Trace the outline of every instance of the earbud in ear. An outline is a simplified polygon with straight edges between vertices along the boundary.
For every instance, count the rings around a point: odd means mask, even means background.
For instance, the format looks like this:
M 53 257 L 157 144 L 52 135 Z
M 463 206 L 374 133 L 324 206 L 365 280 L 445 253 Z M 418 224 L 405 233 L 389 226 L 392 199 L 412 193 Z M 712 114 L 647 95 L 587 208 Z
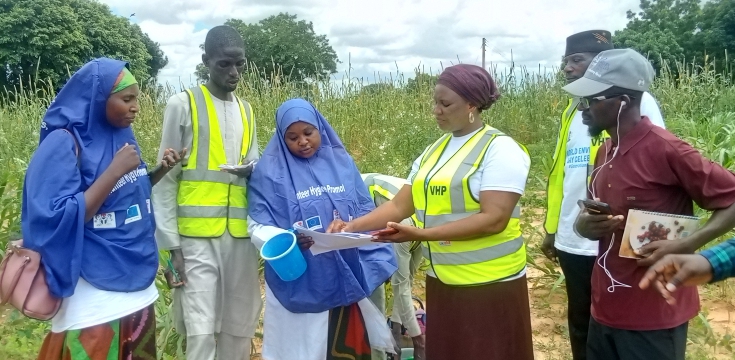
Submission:
M 627 104 L 625 101 L 622 101 L 621 104 L 621 106 L 623 106 Z

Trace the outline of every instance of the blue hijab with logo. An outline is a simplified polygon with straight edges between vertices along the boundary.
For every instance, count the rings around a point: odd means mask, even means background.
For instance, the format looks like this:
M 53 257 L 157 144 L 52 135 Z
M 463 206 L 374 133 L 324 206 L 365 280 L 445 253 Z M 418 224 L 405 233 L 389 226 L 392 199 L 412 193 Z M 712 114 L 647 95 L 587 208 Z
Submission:
M 155 222 L 149 203 L 151 188 L 146 166 L 142 161 L 138 168 L 123 176 L 106 198 L 95 219 L 85 223 L 85 202 L 84 193 L 109 166 L 118 150 L 127 143 L 135 146 L 141 154 L 131 127 L 117 128 L 109 124 L 106 115 L 106 104 L 117 81 L 132 85 L 124 62 L 106 58 L 98 58 L 87 63 L 70 78 L 50 105 L 42 121 L 39 146 L 32 157 L 25 176 L 23 189 L 21 223 L 25 246 L 40 253 L 51 293 L 59 297 L 72 296 L 80 276 L 100 290 L 124 292 L 132 292 L 146 289 L 154 280 L 158 265 L 157 248 L 154 237 Z M 79 159 L 75 152 L 75 140 L 79 147 Z
M 324 232 L 331 222 L 338 217 L 345 221 L 365 215 L 376 208 L 353 160 L 330 125 L 312 104 L 302 99 L 293 99 L 285 102 L 278 108 L 276 116 L 276 131 L 264 151 L 259 164 L 252 173 L 248 186 L 249 216 L 259 224 L 288 229 L 298 222 L 302 222 L 315 230 Z M 307 264 L 306 272 L 299 278 L 290 282 L 283 282 L 266 261 L 265 268 L 265 278 L 273 294 L 288 311 L 296 313 L 318 313 L 341 306 L 353 304 L 371 295 L 373 291 L 389 278 L 397 268 L 394 252 L 391 244 L 376 244 L 357 248 L 332 251 L 314 256 L 309 250 L 303 251 Z M 313 125 L 321 134 L 321 146 L 311 158 L 305 159 L 292 155 L 283 139 L 289 126 L 300 121 Z M 328 187 L 334 191 L 312 191 Z M 310 194 L 297 197 L 297 193 Z

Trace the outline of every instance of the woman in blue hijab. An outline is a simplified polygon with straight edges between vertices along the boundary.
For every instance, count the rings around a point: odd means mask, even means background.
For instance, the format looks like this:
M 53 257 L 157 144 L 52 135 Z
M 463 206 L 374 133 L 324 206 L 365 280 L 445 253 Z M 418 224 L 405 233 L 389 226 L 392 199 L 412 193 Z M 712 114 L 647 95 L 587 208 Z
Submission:
M 368 298 L 397 268 L 391 245 L 379 244 L 334 251 L 313 255 L 307 248 L 312 244 L 311 239 L 299 236 L 302 251 L 307 263 L 306 273 L 294 281 L 283 282 L 267 262 L 265 266 L 266 294 L 264 322 L 263 359 L 268 360 L 303 359 L 316 360 L 347 358 L 362 360 L 371 358 L 371 348 L 393 352 L 392 338 L 384 316 Z M 260 248 L 274 229 L 289 229 L 299 223 L 312 230 L 323 232 L 334 219 L 353 219 L 368 213 L 374 208 L 374 203 L 353 160 L 330 125 L 312 104 L 302 99 L 293 99 L 285 102 L 278 108 L 276 116 L 276 132 L 266 147 L 259 163 L 253 172 L 248 186 L 249 228 L 254 244 Z
M 154 282 L 158 266 L 158 254 L 154 236 L 155 225 L 150 202 L 151 186 L 179 161 L 180 155 L 169 148 L 161 163 L 153 172 L 148 172 L 146 164 L 142 162 L 135 137 L 130 127 L 139 111 L 138 101 L 139 89 L 125 62 L 100 57 L 87 63 L 71 77 L 50 105 L 41 123 L 40 142 L 30 161 L 24 181 L 21 222 L 25 246 L 40 253 L 51 293 L 63 300 L 59 311 L 52 320 L 51 331 L 45 339 L 38 358 L 43 360 L 76 359 L 140 358 L 146 355 L 155 359 L 155 316 L 153 304 L 159 295 Z

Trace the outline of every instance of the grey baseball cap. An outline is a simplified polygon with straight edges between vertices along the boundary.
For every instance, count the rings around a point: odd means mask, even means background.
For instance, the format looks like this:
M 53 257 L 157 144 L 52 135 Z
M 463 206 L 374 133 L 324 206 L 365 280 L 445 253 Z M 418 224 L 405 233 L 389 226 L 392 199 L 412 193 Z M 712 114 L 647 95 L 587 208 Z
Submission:
M 643 55 L 632 49 L 613 49 L 600 52 L 591 62 L 583 77 L 563 87 L 563 90 L 575 97 L 587 97 L 599 94 L 615 86 L 636 91 L 647 92 L 654 78 L 654 70 L 651 64 Z

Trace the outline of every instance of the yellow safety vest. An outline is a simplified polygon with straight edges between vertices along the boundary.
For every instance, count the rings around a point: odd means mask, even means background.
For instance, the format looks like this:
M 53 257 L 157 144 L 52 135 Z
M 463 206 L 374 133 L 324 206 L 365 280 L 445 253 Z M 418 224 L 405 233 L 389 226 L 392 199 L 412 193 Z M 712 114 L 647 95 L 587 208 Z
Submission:
M 204 85 L 186 90 L 189 96 L 192 118 L 193 144 L 187 164 L 182 164 L 182 171 L 180 176 L 177 200 L 178 204 L 177 212 L 179 233 L 183 236 L 198 238 L 212 238 L 222 236 L 227 229 L 234 238 L 248 238 L 247 211 L 247 179 L 222 171 L 217 167 L 227 163 L 224 147 L 216 111 L 210 93 Z M 255 129 L 251 105 L 237 98 L 243 123 L 243 133 L 240 165 L 252 145 Z
M 469 179 L 478 169 L 491 142 L 498 136 L 508 136 L 493 128 L 486 125 L 483 129 L 471 137 L 433 176 L 429 176 L 436 166 L 452 135 L 447 134 L 434 143 L 420 160 L 420 168 L 413 180 L 412 192 L 418 228 L 430 228 L 466 218 L 480 211 L 480 202 L 472 194 L 469 187 Z M 456 241 L 429 241 L 424 248 L 424 254 L 431 264 L 431 272 L 442 282 L 449 285 L 474 285 L 488 283 L 504 279 L 520 272 L 526 266 L 526 250 L 520 227 L 520 207 L 518 203 L 506 228 L 500 233 L 470 240 Z M 528 154 L 527 149 L 519 143 L 522 149 Z
M 579 103 L 577 99 L 570 99 L 561 117 L 561 123 L 552 165 L 547 186 L 547 201 L 546 216 L 544 224 L 545 231 L 550 234 L 555 234 L 558 229 L 558 225 L 560 217 L 563 194 L 564 171 L 569 130 L 572 121 L 577 112 L 577 107 Z M 589 161 L 587 171 L 587 182 L 589 183 L 598 149 L 609 135 L 604 130 L 602 135 L 596 138 L 592 138 L 589 153 Z
M 376 173 L 369 173 L 365 174 L 361 174 L 363 180 L 366 185 L 373 200 L 378 207 L 382 202 L 379 201 L 379 196 L 381 196 L 388 201 L 392 200 L 406 183 L 404 179 Z M 413 251 L 421 245 L 421 242 L 415 240 L 409 250 Z M 415 214 L 412 214 L 409 220 L 414 227 L 417 221 Z

